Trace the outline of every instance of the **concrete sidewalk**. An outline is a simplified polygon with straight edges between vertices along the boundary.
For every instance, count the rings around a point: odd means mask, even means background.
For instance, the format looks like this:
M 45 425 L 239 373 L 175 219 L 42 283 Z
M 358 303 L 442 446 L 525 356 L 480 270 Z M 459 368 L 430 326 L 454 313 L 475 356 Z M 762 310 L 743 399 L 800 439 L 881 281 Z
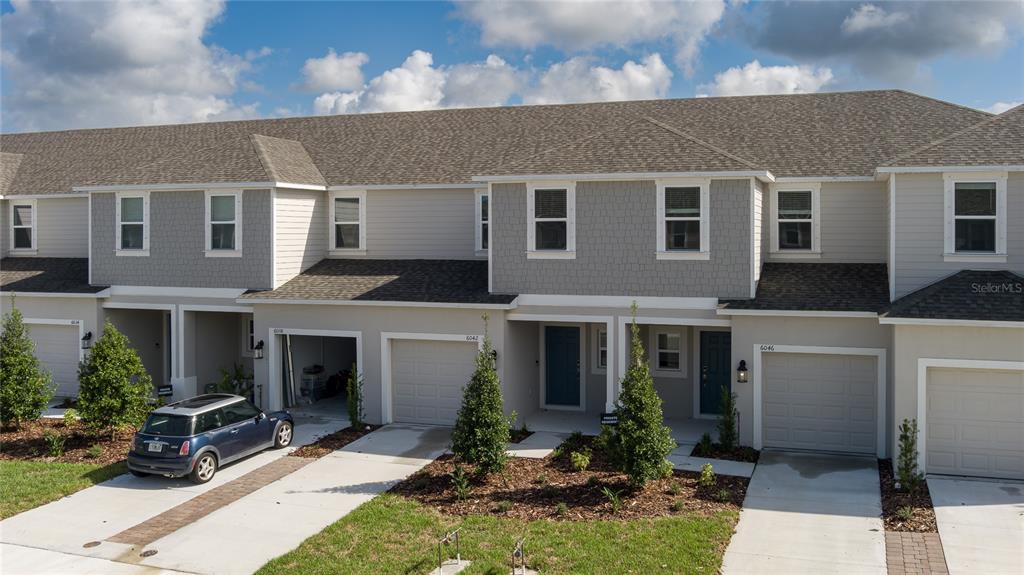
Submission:
M 1024 572 L 1024 483 L 929 477 L 927 481 L 932 500 L 947 566 L 951 575 L 982 573 L 994 575 L 1018 575 Z
M 787 453 L 764 451 L 761 455 L 749 486 L 737 528 L 724 557 L 722 572 L 728 574 L 773 573 L 814 575 L 840 573 L 886 574 L 884 529 L 880 518 L 881 506 L 877 463 L 873 458 Z

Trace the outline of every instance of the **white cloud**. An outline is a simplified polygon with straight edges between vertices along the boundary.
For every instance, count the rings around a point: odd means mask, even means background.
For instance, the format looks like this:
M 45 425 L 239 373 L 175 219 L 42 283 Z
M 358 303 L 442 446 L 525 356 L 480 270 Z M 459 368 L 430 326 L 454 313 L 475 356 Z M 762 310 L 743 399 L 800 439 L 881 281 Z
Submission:
M 993 114 L 1000 114 L 1023 104 L 1024 102 L 1020 101 L 1013 101 L 1009 102 L 996 102 L 983 110 Z
M 524 101 L 529 104 L 550 104 L 554 103 L 648 99 L 663 97 L 670 86 L 672 73 L 658 54 L 651 54 L 643 59 L 642 63 L 628 61 L 619 69 L 591 65 L 589 58 L 577 57 L 564 62 L 554 64 L 542 74 L 536 86 L 530 89 L 524 97 Z
M 447 68 L 447 76 L 442 103 L 445 107 L 464 107 L 497 106 L 505 104 L 521 89 L 525 81 L 525 74 L 496 55 L 490 55 L 483 63 L 459 64 Z
M 698 92 L 700 96 L 712 95 L 717 96 L 810 93 L 816 92 L 833 80 L 833 73 L 828 67 L 794 66 L 763 66 L 755 59 L 742 67 L 733 67 L 716 75 L 713 83 L 698 86 Z
M 694 0 L 574 1 L 544 2 L 513 0 L 499 0 L 491 2 L 468 2 L 459 5 L 458 15 L 481 26 L 481 41 L 488 46 L 509 46 L 529 49 L 546 45 L 569 51 L 587 50 L 601 46 L 626 46 L 643 44 L 662 39 L 672 40 L 676 50 L 675 61 L 688 76 L 693 72 L 702 42 L 725 12 L 725 0 Z
M 311 58 L 306 60 L 302 71 L 304 78 L 302 89 L 312 92 L 317 92 L 358 89 L 364 82 L 361 67 L 369 61 L 368 55 L 361 52 L 346 52 L 338 56 L 332 47 L 324 58 Z
M 892 28 L 910 20 L 909 14 L 902 12 L 889 12 L 872 4 L 862 4 L 843 20 L 841 27 L 844 34 L 851 35 L 862 33 L 866 31 Z
M 399 67 L 388 70 L 373 79 L 364 87 L 356 91 L 326 93 L 316 98 L 313 109 L 320 114 L 335 113 L 406 111 L 431 109 L 440 107 L 445 79 L 445 72 L 434 67 L 432 55 L 428 52 L 416 50 Z
M 255 60 L 270 53 L 266 47 L 241 56 L 203 42 L 207 29 L 223 15 L 224 4 L 218 1 L 178 2 L 171 0 L 90 3 L 13 1 L 14 10 L 2 16 L 5 130 L 23 130 L 184 122 L 256 116 L 256 104 L 240 105 L 231 100 Z

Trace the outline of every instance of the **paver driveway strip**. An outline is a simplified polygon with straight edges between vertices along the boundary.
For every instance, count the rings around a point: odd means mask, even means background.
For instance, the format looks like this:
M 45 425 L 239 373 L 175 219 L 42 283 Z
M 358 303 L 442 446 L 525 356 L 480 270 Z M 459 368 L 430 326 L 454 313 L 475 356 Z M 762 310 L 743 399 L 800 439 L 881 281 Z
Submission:
M 725 554 L 722 571 L 727 574 L 773 573 L 800 574 L 886 574 L 885 547 L 877 464 L 873 458 L 764 451 L 761 455 L 750 482 L 736 531 Z
M 997 575 L 1024 573 L 1024 483 L 928 477 L 928 484 L 949 572 L 953 575 L 982 573 Z

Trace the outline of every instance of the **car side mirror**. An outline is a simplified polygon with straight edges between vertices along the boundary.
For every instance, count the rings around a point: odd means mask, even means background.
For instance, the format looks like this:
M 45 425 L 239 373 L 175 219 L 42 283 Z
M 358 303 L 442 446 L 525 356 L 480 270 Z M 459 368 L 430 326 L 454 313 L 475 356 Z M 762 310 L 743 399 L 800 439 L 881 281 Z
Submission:
M 264 420 L 267 417 L 265 413 L 261 411 L 256 417 L 257 422 Z

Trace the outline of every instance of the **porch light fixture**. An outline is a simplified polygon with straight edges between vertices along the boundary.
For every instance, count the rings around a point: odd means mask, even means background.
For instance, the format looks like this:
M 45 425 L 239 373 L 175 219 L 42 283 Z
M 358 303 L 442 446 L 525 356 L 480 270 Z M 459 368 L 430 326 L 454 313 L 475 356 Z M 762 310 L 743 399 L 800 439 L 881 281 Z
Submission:
M 748 383 L 748 369 L 745 360 L 740 360 L 737 370 L 737 383 Z
M 491 352 L 491 356 L 494 361 L 497 361 L 498 357 L 498 353 L 496 349 L 492 349 Z
M 253 359 L 262 359 L 264 356 L 263 350 L 264 348 L 264 340 L 259 340 L 253 348 Z
M 91 341 L 93 336 L 91 331 L 86 333 L 81 339 L 81 349 L 86 350 L 90 349 L 91 345 Z

